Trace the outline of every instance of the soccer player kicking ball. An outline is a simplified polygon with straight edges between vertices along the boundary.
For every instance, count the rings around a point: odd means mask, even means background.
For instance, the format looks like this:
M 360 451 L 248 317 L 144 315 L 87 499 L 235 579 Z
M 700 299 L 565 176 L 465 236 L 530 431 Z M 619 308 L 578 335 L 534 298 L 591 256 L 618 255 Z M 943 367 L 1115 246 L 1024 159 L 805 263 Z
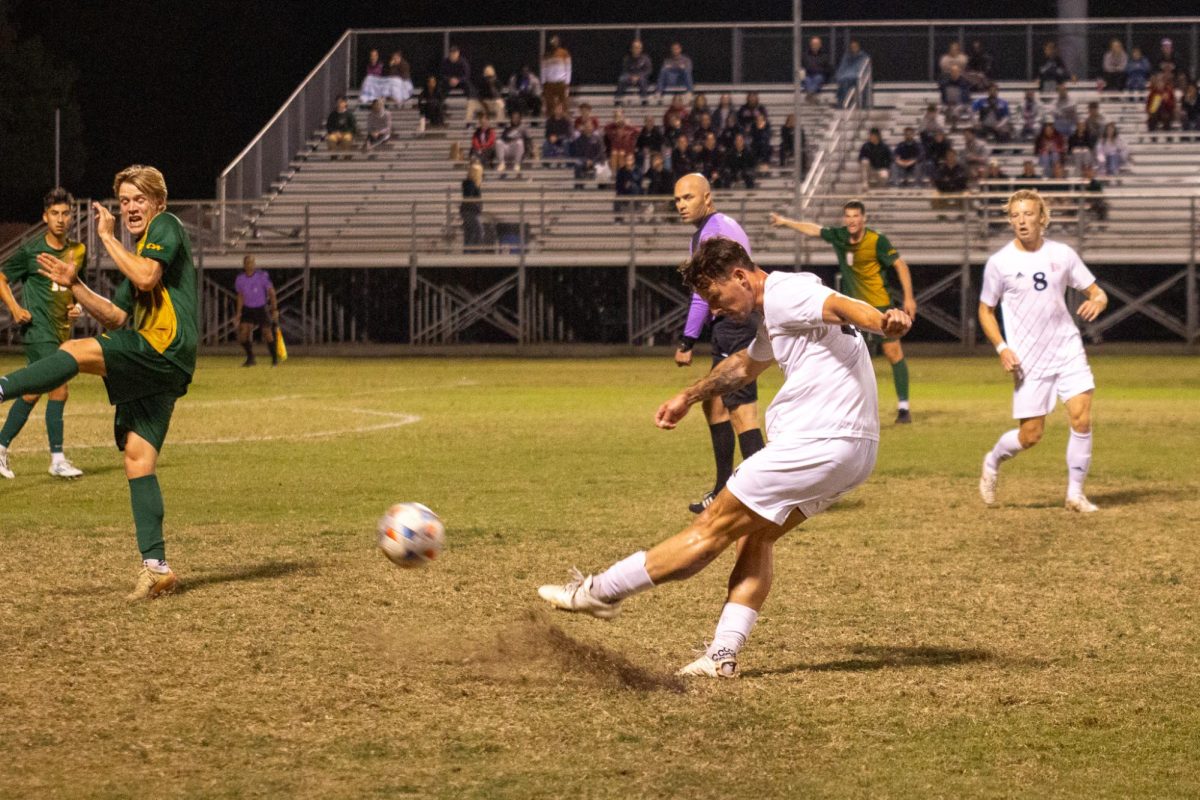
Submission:
M 21 325 L 26 359 L 29 364 L 54 353 L 70 336 L 73 320 L 79 316 L 80 309 L 67 288 L 52 282 L 39 274 L 37 255 L 45 252 L 74 263 L 81 272 L 85 263 L 86 245 L 69 239 L 68 234 L 73 217 L 74 199 L 65 189 L 55 188 L 45 195 L 43 218 L 47 232 L 20 247 L 4 264 L 0 276 L 0 299 L 7 307 L 14 321 Z M 51 456 L 49 475 L 70 480 L 84 474 L 68 461 L 63 451 L 64 435 L 64 409 L 68 396 L 68 386 L 64 384 L 49 391 L 45 412 L 45 422 Z M 41 395 L 34 393 L 16 398 L 0 428 L 0 477 L 12 480 L 15 476 L 8 462 L 8 448 L 23 428 Z M 23 284 L 24 307 L 18 304 L 9 286 L 10 281 Z
M 569 584 L 540 586 L 539 595 L 556 608 L 610 620 L 618 614 L 621 600 L 667 581 L 693 577 L 735 541 L 737 558 L 728 582 L 727 600 L 706 654 L 679 671 L 683 676 L 734 677 L 739 654 L 771 589 L 774 542 L 801 522 L 819 513 L 867 479 L 875 464 L 879 435 L 877 390 L 869 352 L 858 329 L 898 338 L 908 331 L 912 319 L 901 309 L 882 311 L 824 287 L 816 276 L 806 273 L 766 273 L 756 267 L 740 244 L 724 238 L 707 239 L 679 269 L 685 282 L 708 301 L 712 310 L 743 321 L 756 311 L 763 317 L 751 346 L 723 360 L 705 377 L 661 405 L 654 420 L 660 428 L 673 430 L 691 406 L 749 383 L 778 361 L 786 380 L 767 411 L 768 445 L 741 464 L 717 498 L 686 529 L 646 551 L 637 552 L 596 575 L 575 574 Z
M 178 580 L 166 562 L 162 528 L 164 506 L 155 471 L 177 397 L 185 395 L 194 370 L 197 344 L 196 279 L 189 239 L 179 219 L 166 211 L 167 188 L 162 174 L 154 167 L 135 165 L 120 172 L 113 180 L 123 222 L 137 242 L 135 253 L 125 249 L 114 231 L 115 219 L 102 205 L 94 204 L 97 236 L 124 277 L 111 301 L 94 293 L 79 280 L 75 264 L 45 253 L 37 256 L 41 275 L 70 290 L 75 300 L 109 330 L 97 337 L 67 341 L 53 354 L 0 379 L 0 402 L 58 387 L 80 372 L 103 376 L 110 401 L 116 408 L 114 426 L 117 447 L 123 451 L 125 471 L 129 484 L 138 546 L 144 562 L 129 601 L 150 600 L 174 589 Z
M 1069 285 L 1088 296 L 1075 313 L 1089 323 L 1107 308 L 1108 299 L 1076 252 L 1068 245 L 1043 238 L 1051 215 L 1043 198 L 1034 190 L 1017 190 L 1004 207 L 1017 238 L 989 258 L 985 268 L 979 310 L 981 328 L 998 353 L 1002 367 L 1014 377 L 1013 414 L 1020 426 L 1003 434 L 984 460 L 978 491 L 986 505 L 995 505 L 999 465 L 1041 441 L 1046 415 L 1055 408 L 1056 398 L 1064 401 L 1072 430 L 1067 447 L 1068 484 L 1065 506 L 1070 511 L 1089 513 L 1099 509 L 1083 495 L 1092 453 L 1091 402 L 1095 385 L 1078 329 L 1066 305 L 1063 293 Z M 1003 304 L 1006 341 L 995 316 L 996 305 Z

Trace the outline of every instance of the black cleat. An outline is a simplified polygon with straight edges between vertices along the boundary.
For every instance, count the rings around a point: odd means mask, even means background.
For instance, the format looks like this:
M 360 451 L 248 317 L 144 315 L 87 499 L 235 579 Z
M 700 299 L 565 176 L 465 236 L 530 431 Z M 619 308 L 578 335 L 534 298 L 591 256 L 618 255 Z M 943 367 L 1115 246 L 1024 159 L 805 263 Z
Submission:
M 712 504 L 715 498 L 715 494 L 710 491 L 705 494 L 700 501 L 688 505 L 689 511 L 694 514 L 699 514 Z
M 912 424 L 912 419 L 911 414 L 908 409 L 899 409 L 895 420 L 895 424 Z

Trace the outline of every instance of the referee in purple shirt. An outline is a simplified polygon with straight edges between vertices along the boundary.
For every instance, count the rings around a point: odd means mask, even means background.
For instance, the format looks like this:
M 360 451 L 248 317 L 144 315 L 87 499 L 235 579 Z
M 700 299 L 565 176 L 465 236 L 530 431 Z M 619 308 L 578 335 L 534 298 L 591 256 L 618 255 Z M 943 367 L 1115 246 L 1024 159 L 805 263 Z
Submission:
M 709 427 L 716 467 L 714 487 L 698 501 L 689 505 L 689 510 L 698 514 L 708 507 L 732 474 L 735 433 L 744 461 L 764 447 L 764 439 L 758 422 L 757 383 L 754 381 L 730 394 L 704 401 L 703 408 Z M 715 237 L 726 238 L 738 242 L 750 255 L 751 249 L 747 236 L 739 224 L 729 216 L 717 212 L 713 203 L 709 181 L 702 175 L 694 173 L 679 178 L 674 188 L 674 202 L 681 220 L 695 227 L 688 252 L 693 254 L 703 240 Z M 711 332 L 713 367 L 725 358 L 746 348 L 755 338 L 760 320 L 758 314 L 753 314 L 744 322 L 737 322 L 722 316 L 712 317 L 707 303 L 697 294 L 693 294 L 687 322 L 674 359 L 679 367 L 691 366 L 693 345 L 699 339 L 705 324 L 711 322 Z
M 235 279 L 235 289 L 237 293 L 238 340 L 247 355 L 242 367 L 251 367 L 257 363 L 252 350 L 253 328 L 258 327 L 261 331 L 261 337 L 268 350 L 273 366 L 278 365 L 278 358 L 274 345 L 274 326 L 278 321 L 278 309 L 276 293 L 266 270 L 256 270 L 255 256 L 247 255 L 243 261 L 244 272 Z

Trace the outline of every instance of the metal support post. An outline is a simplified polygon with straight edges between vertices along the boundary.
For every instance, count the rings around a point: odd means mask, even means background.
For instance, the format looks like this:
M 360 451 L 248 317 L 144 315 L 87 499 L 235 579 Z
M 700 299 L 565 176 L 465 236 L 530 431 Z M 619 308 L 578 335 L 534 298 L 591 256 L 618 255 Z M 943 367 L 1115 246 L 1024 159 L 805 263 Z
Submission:
M 518 344 L 525 344 L 530 340 L 526 310 L 526 261 L 527 239 L 526 232 L 527 226 L 525 212 L 525 202 L 522 198 L 519 202 L 518 211 L 518 227 L 519 259 L 518 263 L 516 308 L 517 322 Z
M 310 203 L 306 202 L 304 208 L 304 234 L 302 294 L 301 322 L 303 333 L 302 338 L 303 344 L 309 344 L 311 340 L 309 313 L 309 300 L 311 277 L 310 212 L 311 212 Z
M 1189 258 L 1185 280 L 1186 310 L 1186 337 L 1189 344 L 1195 344 L 1200 336 L 1200 308 L 1198 308 L 1197 281 L 1197 201 L 1194 195 L 1190 198 L 1189 207 Z

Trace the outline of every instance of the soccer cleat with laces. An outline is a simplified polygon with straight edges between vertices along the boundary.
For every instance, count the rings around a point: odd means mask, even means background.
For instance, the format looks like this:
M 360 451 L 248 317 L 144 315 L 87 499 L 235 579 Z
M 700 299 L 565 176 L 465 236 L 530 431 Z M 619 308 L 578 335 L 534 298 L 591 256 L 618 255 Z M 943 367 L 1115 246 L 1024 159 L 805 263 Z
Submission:
M 694 661 L 678 670 L 676 674 L 680 676 L 722 678 L 734 678 L 737 674 L 737 666 L 736 655 L 730 650 L 722 648 L 715 654 L 715 658 L 707 654 L 702 655 Z
M 169 593 L 176 588 L 178 581 L 174 573 L 169 569 L 164 573 L 157 572 L 144 565 L 138 575 L 134 590 L 125 596 L 127 601 L 134 602 L 151 600 Z
M 0 477 L 11 480 L 15 478 L 15 474 L 9 466 L 7 449 L 0 450 Z
M 689 504 L 688 508 L 691 513 L 699 514 L 711 505 L 715 499 L 715 493 L 710 491 L 703 496 L 700 501 Z
M 1093 513 L 1099 511 L 1099 507 L 1092 503 L 1083 495 L 1079 494 L 1074 496 L 1067 497 L 1065 504 L 1065 508 L 1069 511 L 1080 513 Z
M 595 597 L 591 590 L 593 579 L 592 575 L 585 576 L 573 567 L 571 571 L 572 580 L 564 585 L 549 584 L 539 587 L 538 592 L 539 596 L 553 607 L 561 610 L 587 614 L 600 619 L 614 619 L 620 612 L 620 601 L 606 602 Z
M 52 463 L 49 468 L 48 473 L 52 476 L 67 479 L 74 479 L 83 475 L 83 472 L 65 459 Z
M 979 482 L 979 492 L 982 499 L 986 505 L 991 506 L 996 504 L 996 491 L 998 480 L 998 472 L 989 469 L 987 465 L 987 458 L 985 457 Z

